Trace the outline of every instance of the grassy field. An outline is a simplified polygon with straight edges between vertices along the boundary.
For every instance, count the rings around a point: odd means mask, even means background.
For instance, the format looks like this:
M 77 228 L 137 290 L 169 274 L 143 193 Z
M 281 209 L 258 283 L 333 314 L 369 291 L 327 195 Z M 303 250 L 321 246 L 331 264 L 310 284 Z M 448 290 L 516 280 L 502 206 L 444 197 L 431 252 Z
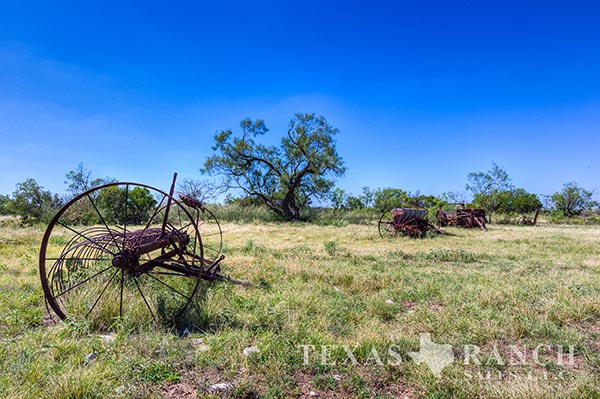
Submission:
M 489 231 L 447 229 L 457 235 L 419 239 L 380 239 L 375 226 L 351 225 L 343 227 L 276 224 L 224 224 L 224 273 L 256 283 L 256 288 L 216 282 L 202 291 L 202 312 L 176 328 L 117 321 L 110 330 L 95 330 L 89 322 L 57 322 L 47 315 L 37 270 L 38 249 L 43 232 L 41 228 L 0 227 L 0 398 L 133 398 L 254 397 L 465 398 L 600 398 L 600 227 L 546 225 L 531 227 L 490 225 Z M 427 337 L 444 346 L 427 345 Z

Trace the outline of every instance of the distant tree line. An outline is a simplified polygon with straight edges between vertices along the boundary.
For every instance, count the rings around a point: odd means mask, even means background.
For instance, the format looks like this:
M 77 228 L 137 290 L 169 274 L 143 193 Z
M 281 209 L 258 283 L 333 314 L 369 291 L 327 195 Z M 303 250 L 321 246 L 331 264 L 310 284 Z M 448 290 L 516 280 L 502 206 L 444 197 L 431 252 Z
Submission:
M 337 152 L 335 138 L 339 131 L 323 117 L 312 114 L 296 113 L 290 121 L 286 132 L 281 136 L 279 145 L 266 145 L 260 141 L 270 133 L 264 121 L 245 119 L 240 122 L 241 133 L 236 134 L 231 130 L 218 131 L 214 137 L 213 154 L 205 160 L 201 172 L 219 178 L 218 182 L 188 179 L 180 183 L 179 190 L 204 202 L 215 201 L 225 193 L 225 206 L 252 207 L 264 207 L 281 220 L 292 221 L 303 220 L 303 214 L 316 204 L 329 204 L 334 214 L 363 210 L 381 212 L 397 207 L 406 207 L 431 209 L 466 202 L 466 194 L 459 192 L 444 193 L 439 196 L 423 194 L 418 190 L 414 193 L 395 187 L 377 188 L 363 187 L 360 194 L 353 195 L 334 185 L 336 178 L 343 176 L 346 170 L 342 159 Z M 489 171 L 468 173 L 466 188 L 473 198 L 467 206 L 485 209 L 490 222 L 495 214 L 524 214 L 534 212 L 546 200 L 546 210 L 570 218 L 581 214 L 599 205 L 592 197 L 594 193 L 573 182 L 565 183 L 561 190 L 545 198 L 514 186 L 508 173 L 494 162 Z M 92 173 L 81 164 L 66 174 L 66 195 L 62 198 L 42 187 L 32 178 L 18 184 L 11 195 L 0 195 L 0 214 L 20 215 L 24 223 L 47 222 L 63 204 L 90 188 L 113 182 L 113 178 L 92 178 Z M 128 205 L 133 211 L 130 216 L 133 222 L 156 204 L 147 189 L 140 188 L 128 195 Z M 122 206 L 125 194 L 112 185 L 97 192 L 94 200 L 110 214 L 119 215 L 119 210 L 110 208 Z M 95 211 L 91 208 L 74 210 L 72 217 L 78 223 L 96 223 Z
M 47 221 L 51 219 L 61 205 L 62 201 L 57 194 L 54 194 L 40 186 L 32 177 L 16 185 L 16 190 L 10 195 L 0 195 L 0 214 L 21 216 L 24 223 L 28 224 L 39 221 Z
M 114 178 L 91 178 L 91 172 L 80 163 L 75 169 L 67 173 L 65 182 L 67 194 L 62 198 L 39 185 L 34 179 L 30 178 L 24 182 L 17 184 L 16 189 L 11 195 L 0 195 L 0 214 L 20 216 L 23 224 L 47 223 L 51 220 L 61 207 L 72 199 L 95 187 L 115 182 Z M 127 218 L 127 223 L 134 224 L 145 219 L 156 205 L 156 201 L 147 188 L 135 187 L 125 194 L 125 189 L 113 185 L 98 190 L 89 194 L 90 201 L 77 202 L 74 207 L 70 207 L 63 216 L 66 221 L 75 224 L 95 224 L 101 222 L 98 213 L 94 206 L 101 210 L 106 222 L 121 224 L 125 221 L 119 219 L 124 214 L 121 209 L 125 204 L 126 198 L 128 207 Z
M 453 192 L 444 193 L 439 196 L 421 194 L 418 190 L 415 194 L 398 188 L 383 188 L 373 189 L 363 186 L 361 195 L 355 196 L 348 194 L 340 188 L 333 189 L 330 196 L 331 205 L 334 211 L 349 211 L 370 208 L 380 212 L 396 207 L 420 208 L 433 210 L 441 206 L 447 208 L 452 205 L 463 204 L 467 207 L 484 208 L 490 223 L 495 213 L 506 215 L 519 215 L 531 213 L 543 207 L 542 200 L 538 195 L 529 192 L 523 188 L 518 188 L 514 186 L 507 172 L 494 162 L 488 172 L 472 172 L 467 177 L 468 182 L 465 189 L 472 194 L 472 200 L 467 202 L 465 194 Z M 597 202 L 592 199 L 593 192 L 580 187 L 576 182 L 570 182 L 563 185 L 563 189 L 547 197 L 547 211 L 569 218 L 577 216 L 598 206 Z

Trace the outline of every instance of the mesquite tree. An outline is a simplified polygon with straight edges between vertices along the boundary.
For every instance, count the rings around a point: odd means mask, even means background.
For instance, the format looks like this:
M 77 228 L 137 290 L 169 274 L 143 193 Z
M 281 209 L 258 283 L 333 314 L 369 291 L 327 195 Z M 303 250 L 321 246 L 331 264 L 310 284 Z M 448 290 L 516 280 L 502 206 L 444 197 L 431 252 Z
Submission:
M 590 209 L 599 204 L 592 199 L 593 191 L 589 191 L 581 187 L 575 182 L 570 182 L 563 185 L 563 189 L 559 192 L 554 193 L 551 197 L 553 203 L 557 210 L 561 212 L 564 216 L 571 217 L 581 214 L 585 210 Z
M 487 172 L 473 172 L 468 175 L 468 182 L 466 189 L 470 191 L 474 194 L 474 202 L 485 209 L 488 215 L 488 222 L 491 222 L 492 214 L 501 207 L 502 203 L 505 201 L 506 193 L 514 188 L 510 178 L 505 170 L 492 162 L 492 168 Z
M 285 220 L 294 221 L 299 219 L 301 209 L 307 206 L 313 197 L 325 198 L 335 184 L 333 178 L 341 176 L 345 171 L 342 159 L 336 152 L 334 137 L 339 131 L 327 123 L 324 117 L 311 114 L 298 113 L 291 119 L 286 135 L 282 138 L 280 146 L 268 146 L 255 141 L 269 131 L 263 120 L 245 119 L 241 121 L 241 136 L 235 136 L 231 130 L 219 131 L 215 136 L 214 155 L 207 158 L 202 171 L 210 174 L 223 176 L 225 185 L 229 188 L 240 189 L 248 196 L 258 199 Z

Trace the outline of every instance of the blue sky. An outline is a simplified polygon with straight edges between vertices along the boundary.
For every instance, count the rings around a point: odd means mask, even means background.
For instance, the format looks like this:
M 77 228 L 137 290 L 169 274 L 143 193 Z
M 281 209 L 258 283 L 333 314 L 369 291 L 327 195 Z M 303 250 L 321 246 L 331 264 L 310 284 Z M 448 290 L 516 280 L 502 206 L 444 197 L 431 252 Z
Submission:
M 65 190 L 64 175 L 81 161 L 97 178 L 106 176 L 167 188 L 174 170 L 183 177 L 202 178 L 198 171 L 211 151 L 215 131 L 236 128 L 242 118 L 264 119 L 271 130 L 266 140 L 277 143 L 294 112 L 314 112 L 325 116 L 339 131 L 337 147 L 349 170 L 337 185 L 357 195 L 362 187 L 396 187 L 433 194 L 464 190 L 468 172 L 490 169 L 493 161 L 506 169 L 516 185 L 536 193 L 549 194 L 560 189 L 564 182 L 575 181 L 589 189 L 600 189 L 600 1 L 456 1 L 452 2 L 364 1 L 315 1 L 132 2 L 0 1 L 0 193 L 12 193 L 16 184 L 31 176 L 47 189 L 61 193 Z

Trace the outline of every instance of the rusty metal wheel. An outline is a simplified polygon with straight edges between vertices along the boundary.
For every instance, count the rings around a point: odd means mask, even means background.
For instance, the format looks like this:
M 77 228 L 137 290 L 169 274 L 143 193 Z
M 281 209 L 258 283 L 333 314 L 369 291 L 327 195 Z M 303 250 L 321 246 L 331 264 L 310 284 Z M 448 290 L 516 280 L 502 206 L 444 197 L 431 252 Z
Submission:
M 469 228 L 471 228 L 473 224 L 474 220 L 471 216 L 464 218 L 464 227 Z
M 379 233 L 382 238 L 389 237 L 394 237 L 397 235 L 398 231 L 392 215 L 391 211 L 388 210 L 382 214 L 379 220 L 378 225 L 378 229 Z
M 182 313 L 194 298 L 200 283 L 200 275 L 206 266 L 203 244 L 197 222 L 183 204 L 167 193 L 147 185 L 126 182 L 108 184 L 91 189 L 75 197 L 59 210 L 47 228 L 40 248 L 39 269 L 43 290 L 48 304 L 61 319 L 81 320 L 88 319 L 97 327 L 108 327 L 118 319 L 126 319 L 138 323 L 171 321 Z

